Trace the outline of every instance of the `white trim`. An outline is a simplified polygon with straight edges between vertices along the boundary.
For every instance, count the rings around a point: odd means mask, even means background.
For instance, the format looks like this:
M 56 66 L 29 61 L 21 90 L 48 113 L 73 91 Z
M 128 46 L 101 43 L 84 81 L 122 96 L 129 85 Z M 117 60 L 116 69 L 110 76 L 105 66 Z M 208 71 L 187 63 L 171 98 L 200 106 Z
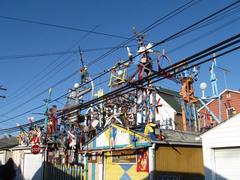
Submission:
M 238 91 L 230 89 L 226 89 L 224 90 L 219 94 L 220 96 L 224 94 L 224 93 L 229 91 L 232 92 L 240 94 L 240 91 Z M 205 104 L 208 105 L 217 99 L 213 99 L 211 100 L 210 101 Z M 205 107 L 203 106 L 201 107 L 196 111 L 199 112 Z

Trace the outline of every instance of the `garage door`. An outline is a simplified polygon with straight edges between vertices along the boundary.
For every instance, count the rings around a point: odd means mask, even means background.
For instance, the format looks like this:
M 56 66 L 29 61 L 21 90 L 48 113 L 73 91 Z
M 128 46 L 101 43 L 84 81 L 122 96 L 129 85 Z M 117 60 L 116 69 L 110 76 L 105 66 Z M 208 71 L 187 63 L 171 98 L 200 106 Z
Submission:
M 216 149 L 214 150 L 215 158 L 215 165 L 216 179 L 221 180 L 227 180 L 225 179 L 234 180 L 239 180 L 240 176 L 240 148 L 229 148 L 227 149 Z
M 36 154 L 38 155 L 30 154 L 25 154 L 24 157 L 24 174 L 23 172 L 24 178 L 26 180 L 41 180 L 42 178 L 42 164 L 43 160 L 42 158 L 42 154 Z

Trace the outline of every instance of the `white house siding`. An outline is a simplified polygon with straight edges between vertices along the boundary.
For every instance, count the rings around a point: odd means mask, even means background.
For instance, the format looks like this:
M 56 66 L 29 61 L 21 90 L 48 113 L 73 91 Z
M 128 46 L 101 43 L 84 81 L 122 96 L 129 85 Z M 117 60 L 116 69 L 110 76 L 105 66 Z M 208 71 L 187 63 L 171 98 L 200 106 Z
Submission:
M 26 180 L 39 180 L 44 178 L 42 178 L 43 172 L 42 165 L 43 161 L 42 154 L 38 154 L 36 155 L 29 153 L 25 153 L 24 156 L 24 172 L 23 170 L 24 178 Z
M 5 163 L 5 156 L 6 156 L 4 151 L 0 152 L 0 165 L 6 164 Z
M 158 107 L 158 114 L 156 111 L 155 116 L 155 120 L 157 124 L 160 124 L 161 128 L 164 129 L 170 129 L 175 130 L 175 117 L 176 111 L 158 94 L 156 96 L 157 101 L 160 97 L 160 101 L 161 107 Z M 138 124 L 141 123 L 141 119 L 142 119 L 141 113 L 138 113 L 137 116 L 137 120 Z
M 13 148 L 11 151 L 11 156 L 8 157 L 9 158 L 11 157 L 13 160 L 15 165 L 16 173 L 16 180 L 35 180 L 42 179 L 42 163 L 44 158 L 42 154 L 42 153 L 35 155 L 31 154 L 31 151 L 29 147 L 25 148 L 23 146 L 23 148 L 16 149 L 18 148 Z
M 231 158 L 229 155 L 234 152 L 231 151 L 235 150 L 233 151 L 235 152 L 239 152 L 240 148 L 240 113 L 232 118 L 212 129 L 202 135 L 202 140 L 204 160 L 205 172 L 205 179 L 219 179 L 223 178 L 228 179 L 236 179 L 231 176 L 227 175 L 227 171 L 234 171 L 234 172 L 231 173 L 234 174 L 239 177 L 240 177 L 240 171 L 235 171 L 234 170 L 236 166 L 235 165 L 233 166 L 234 162 L 239 164 L 238 154 L 235 154 L 236 158 Z M 221 161 L 225 161 L 226 162 L 224 165 L 226 171 L 222 171 L 222 166 L 218 166 Z M 223 156 L 225 153 L 225 157 Z M 227 162 L 230 164 L 226 164 Z

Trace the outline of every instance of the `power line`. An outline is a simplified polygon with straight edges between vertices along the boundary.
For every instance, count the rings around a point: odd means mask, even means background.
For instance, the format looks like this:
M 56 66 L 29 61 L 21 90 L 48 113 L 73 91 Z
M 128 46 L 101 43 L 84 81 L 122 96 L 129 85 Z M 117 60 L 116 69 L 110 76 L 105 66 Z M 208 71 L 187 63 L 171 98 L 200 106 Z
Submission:
M 197 1 L 194 0 L 191 1 L 177 8 L 165 15 L 161 17 L 151 24 L 145 28 L 141 31 L 139 32 L 141 33 L 145 33 L 149 31 L 163 23 L 179 14 L 187 9 L 191 7 L 197 3 L 201 1 L 197 0 Z M 120 44 L 114 48 L 113 48 L 109 51 L 100 56 L 92 61 L 88 63 L 88 66 L 90 66 L 96 63 L 105 58 L 109 55 L 113 53 L 120 48 L 117 47 L 119 46 L 126 45 L 137 37 L 134 36 L 132 36 L 125 41 Z
M 214 52 L 217 52 L 223 50 L 240 42 L 239 37 L 240 39 L 240 34 L 237 35 L 232 37 L 201 51 L 189 57 L 179 61 L 176 63 L 163 69 L 163 72 L 166 74 L 172 72 L 176 73 L 175 71 L 181 67 L 187 64 L 193 63 L 205 57 L 210 55 Z M 123 92 L 136 86 L 141 83 L 141 84 L 147 81 L 154 79 L 158 77 L 160 72 L 157 72 L 153 74 L 146 77 L 141 80 L 136 81 L 130 84 L 128 84 L 116 90 L 110 92 L 98 98 L 96 98 L 73 108 L 70 110 L 74 110 L 78 108 L 82 109 L 87 106 L 94 105 L 96 101 L 102 102 L 102 100 L 107 99 L 111 97 L 116 97 L 117 94 Z M 40 108 L 44 106 L 44 104 L 40 106 L 39 106 L 28 111 L 7 119 L 0 122 L 1 123 L 20 117 L 24 114 L 26 114 Z M 240 46 L 237 47 L 216 56 L 220 57 L 235 50 L 240 48 Z M 50 103 L 55 101 L 61 98 L 66 96 L 68 93 L 67 93 L 63 95 L 50 102 Z M 210 59 L 203 61 L 205 62 L 209 61 L 213 58 L 208 58 Z M 159 79 L 164 79 L 167 77 L 163 77 Z M 201 64 L 196 64 L 198 65 L 202 64 L 200 63 Z M 190 65 L 188 68 L 191 67 Z M 179 70 L 178 73 L 180 72 Z
M 47 74 L 40 77 L 41 74 L 50 67 L 57 61 L 64 56 L 62 55 L 58 57 L 53 61 L 48 64 L 47 65 L 44 69 L 45 70 L 38 72 L 40 73 L 35 74 L 35 76 L 25 83 L 24 82 L 23 86 L 13 93 L 16 95 L 12 98 L 20 97 L 19 96 L 24 94 L 28 90 L 34 86 L 35 89 L 36 82 L 35 84 L 36 81 L 38 85 L 39 83 L 39 80 L 44 82 L 46 82 L 42 80 L 45 79 L 59 67 L 66 62 L 66 60 L 72 57 L 73 55 L 74 54 L 70 54 L 67 58 L 64 58 L 61 62 L 60 60 L 59 64 L 53 67 L 48 71 L 47 70 Z M 87 33 L 84 35 L 69 48 L 69 50 L 70 50 L 77 45 L 79 45 L 80 42 L 87 38 L 87 37 L 91 34 Z M 95 27 L 91 29 L 94 30 L 99 27 L 97 26 L 95 26 Z M 9 104 L 5 104 L 5 106 L 7 106 L 13 103 L 7 103 Z M 65 65 L 68 65 L 74 61 L 70 61 L 70 62 Z M 58 72 L 60 72 L 60 71 L 65 68 L 61 68 Z M 33 81 L 35 78 L 37 80 Z M 22 90 L 19 91 L 19 89 L 20 89 Z M 42 94 L 44 93 L 43 91 Z M 40 78 L 38 78 L 39 76 Z M 40 86 L 36 86 L 38 87 Z M 23 97 L 22 95 L 21 97 Z M 16 102 L 15 100 L 14 102 Z
M 206 21 L 217 15 L 230 8 L 239 3 L 240 1 L 237 1 L 219 10 L 204 18 L 189 26 L 168 37 L 162 40 L 157 43 L 156 43 L 152 46 L 155 47 L 159 45 L 167 42 L 173 39 L 174 39 L 192 28 L 193 28 Z M 108 70 L 97 76 L 98 77 L 93 78 L 93 81 L 98 78 L 101 77 L 111 71 L 111 69 L 108 69 Z M 56 85 L 60 83 L 61 83 L 67 79 L 65 78 L 57 83 Z M 143 52 L 134 56 L 133 58 L 135 58 L 145 52 Z M 123 62 L 124 63 L 131 61 L 131 59 L 129 59 Z M 71 75 L 66 78 L 68 79 L 73 75 Z M 71 74 L 74 74 L 74 76 L 76 72 L 75 72 Z M 28 103 L 29 101 L 29 100 L 27 101 Z M 31 100 L 33 99 L 29 99 Z
M 130 92 L 134 90 L 139 84 L 144 84 L 140 87 L 147 86 L 146 82 L 150 80 L 154 80 L 155 78 L 159 78 L 156 80 L 152 82 L 154 83 L 163 79 L 167 78 L 167 76 L 163 76 L 171 72 L 175 72 L 171 75 L 175 75 L 187 69 L 189 69 L 195 66 L 198 66 L 211 60 L 215 57 L 211 57 L 200 62 L 196 62 L 210 55 L 214 52 L 222 51 L 223 50 L 239 43 L 240 43 L 240 34 L 237 35 L 232 37 L 201 51 L 182 60 L 178 61 L 178 62 L 163 69 L 163 74 L 160 75 L 161 72 L 157 72 L 144 78 L 141 80 L 136 81 L 131 84 L 128 84 L 118 89 L 108 93 L 98 98 L 96 98 L 85 103 L 79 105 L 69 109 L 72 111 L 79 109 L 83 110 L 85 108 L 90 106 L 95 105 L 98 103 L 103 103 L 103 100 L 108 100 L 116 97 L 116 95 L 122 95 Z M 230 53 L 239 49 L 240 49 L 240 46 L 238 46 L 218 54 L 217 57 L 220 57 Z M 183 68 L 180 70 L 176 71 L 176 70 L 190 64 L 192 64 L 190 66 Z M 8 129 L 4 129 L 0 130 L 0 132 L 5 131 L 10 129 L 12 128 L 6 128 Z M 0 123 L 8 121 L 6 120 L 5 120 L 0 122 Z M 36 122 L 42 122 L 42 120 L 40 120 Z M 61 97 L 57 98 L 58 99 Z
M 25 19 L 20 18 L 16 17 L 13 17 L 0 15 L 0 18 L 8 20 L 22 22 L 27 23 L 40 25 L 45 26 L 57 28 L 68 30 L 74 31 L 78 31 L 86 33 L 94 34 L 99 35 L 110 37 L 118 38 L 123 39 L 128 39 L 128 38 L 121 36 L 113 34 L 106 33 L 100 32 L 89 30 L 84 29 L 80 28 L 73 27 L 61 25 L 53 24 L 37 21 Z
M 184 44 L 179 45 L 172 49 L 167 52 L 170 54 L 187 46 L 193 43 L 197 42 L 197 41 L 207 37 L 210 35 L 215 33 L 215 32 L 219 31 L 224 28 L 228 27 L 230 25 L 239 21 L 240 20 L 240 16 L 236 17 L 238 18 L 234 18 L 234 19 L 227 22 L 222 25 L 219 26 L 213 29 L 212 29 L 209 31 L 194 38 L 188 41 L 183 43 Z
M 60 55 L 71 54 L 75 54 L 79 53 L 79 50 L 69 50 L 67 51 L 48 52 L 39 53 L 29 54 L 24 54 L 12 55 L 0 56 L 0 60 L 4 60 L 17 59 L 22 59 L 26 60 L 26 58 L 33 58 L 40 57 L 53 56 Z M 96 51 L 110 50 L 109 49 L 115 48 L 115 46 L 113 47 L 108 47 L 94 48 L 82 49 L 83 54 L 84 53 L 88 53 Z M 135 47 L 138 45 L 128 45 L 128 47 Z M 126 46 L 119 46 L 119 48 L 126 48 Z
M 150 25 L 148 26 L 143 30 L 141 31 L 144 33 L 156 27 L 157 26 L 153 26 L 157 23 L 159 25 L 166 21 L 182 12 L 188 8 L 192 6 L 198 2 L 200 1 L 198 0 L 196 1 L 194 0 L 191 1 L 175 9 L 166 15 L 160 18 Z M 119 49 L 119 47 L 126 45 L 128 42 L 133 40 L 134 38 L 135 40 L 135 36 L 131 36 L 133 37 L 127 38 L 129 39 L 120 45 L 113 48 L 110 52 L 114 49 L 114 50 Z M 97 63 L 95 62 L 99 61 L 99 58 L 96 59 L 91 62 L 87 65 L 90 66 L 90 64 Z M 46 91 L 42 91 L 42 92 L 35 96 L 33 97 L 35 98 L 43 94 Z M 31 99 L 21 104 L 23 105 L 31 101 L 32 99 L 33 98 L 29 98 Z M 71 74 L 72 76 L 78 73 L 78 70 L 75 71 L 75 72 Z M 67 79 L 71 78 L 68 75 Z M 63 78 L 63 82 L 65 81 Z M 15 109 L 19 107 L 19 106 L 15 108 Z M 13 107 L 12 110 L 14 109 Z M 10 112 L 12 111 L 7 111 Z M 26 87 L 25 89 L 27 89 Z
M 194 30 L 198 29 L 204 26 L 209 25 L 209 23 L 210 22 L 207 22 L 208 24 L 204 24 L 201 26 L 197 27 L 194 29 L 190 31 L 191 32 Z M 233 7 L 231 10 L 236 8 L 237 7 Z M 218 20 L 222 19 L 221 18 L 220 16 Z M 214 20 L 215 19 L 211 19 L 208 21 Z M 94 62 L 96 63 L 95 59 Z M 237 10 L 237 12 L 238 12 L 238 11 Z M 221 15 L 221 14 L 220 13 L 220 15 Z M 158 25 L 159 25 L 159 24 L 158 23 Z M 155 27 L 155 26 L 154 25 L 154 27 Z M 189 32 L 188 32 L 188 33 L 189 33 Z

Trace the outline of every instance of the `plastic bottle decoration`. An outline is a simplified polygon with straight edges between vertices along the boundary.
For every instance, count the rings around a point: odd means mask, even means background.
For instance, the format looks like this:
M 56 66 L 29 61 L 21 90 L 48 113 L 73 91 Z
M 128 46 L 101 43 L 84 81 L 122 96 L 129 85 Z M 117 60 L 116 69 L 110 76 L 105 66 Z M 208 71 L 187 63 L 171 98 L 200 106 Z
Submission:
M 49 119 L 48 124 L 48 135 L 51 136 L 56 132 L 57 132 L 57 128 L 58 122 L 57 113 L 56 115 L 57 111 L 57 108 L 54 104 L 49 110 L 48 115 Z
M 32 145 L 39 144 L 40 144 L 40 139 L 39 135 L 40 135 L 38 131 L 36 130 L 38 129 L 34 129 L 32 133 L 32 137 L 31 141 Z
M 72 133 L 69 131 L 67 131 L 68 135 L 68 139 L 69 147 L 72 149 L 76 149 L 76 136 Z

